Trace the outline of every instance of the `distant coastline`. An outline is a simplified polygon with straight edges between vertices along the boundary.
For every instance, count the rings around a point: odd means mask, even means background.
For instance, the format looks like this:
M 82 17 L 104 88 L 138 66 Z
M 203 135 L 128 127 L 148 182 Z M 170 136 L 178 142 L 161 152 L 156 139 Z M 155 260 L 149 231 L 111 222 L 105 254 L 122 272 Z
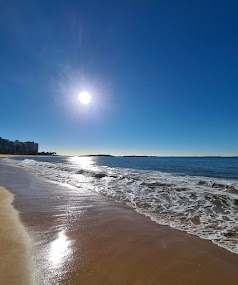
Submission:
M 151 155 L 120 155 L 102 154 L 85 154 L 83 155 L 76 155 L 75 156 L 84 157 L 117 157 L 134 158 L 145 158 L 154 157 L 159 158 L 159 157 L 163 158 L 163 157 L 167 158 L 171 157 L 172 158 L 184 158 L 182 157 L 191 158 L 237 158 L 238 156 L 238 155 L 232 156 L 220 156 L 222 155 L 216 156 L 169 156 Z M 69 155 L 69 156 L 73 156 L 75 155 Z
M 28 155 L 29 154 L 34 155 L 38 153 L 38 148 L 39 144 L 34 142 L 35 141 L 30 141 L 22 142 L 18 140 L 12 141 L 11 141 L 7 139 L 3 139 L 1 136 L 0 138 L 0 153 L 3 154 L 24 154 Z
M 0 158 L 3 157 L 1 158 L 8 157 L 29 157 L 27 158 L 34 157 L 47 157 L 49 156 L 54 157 L 61 156 L 56 154 L 56 155 L 47 154 L 49 155 L 45 154 L 30 155 L 22 154 L 0 154 Z
M 57 156 L 55 157 L 62 156 L 67 156 L 86 157 L 115 157 L 134 158 L 238 158 L 238 154 L 237 156 L 170 156 L 142 155 L 121 155 L 101 154 L 90 154 L 76 155 L 72 155 L 58 154 L 55 152 L 39 152 L 36 154 L 6 154 L 0 153 L 0 157 L 38 157 L 53 156 L 51 157 Z
M 46 152 L 44 151 L 40 152 L 38 151 L 39 145 L 39 143 L 35 143 L 34 141 L 30 141 L 22 142 L 18 140 L 12 141 L 11 141 L 7 139 L 3 139 L 1 136 L 0 139 L 0 154 L 5 155 L 44 155 L 48 156 L 57 155 L 56 152 Z

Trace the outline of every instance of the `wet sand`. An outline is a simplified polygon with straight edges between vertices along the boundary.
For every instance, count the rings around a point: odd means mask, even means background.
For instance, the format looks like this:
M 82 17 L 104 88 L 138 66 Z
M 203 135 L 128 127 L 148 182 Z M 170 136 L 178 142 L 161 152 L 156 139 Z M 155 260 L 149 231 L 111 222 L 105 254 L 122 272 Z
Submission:
M 32 235 L 34 260 L 33 265 L 36 270 L 36 284 L 82 284 L 86 285 L 125 284 L 133 284 L 137 285 L 156 284 L 168 285 L 173 284 L 223 284 L 238 284 L 238 256 L 210 242 L 177 230 L 156 224 L 147 217 L 138 213 L 133 209 L 122 203 L 118 203 L 96 193 L 85 191 L 83 186 L 78 188 L 50 183 L 22 169 L 5 165 L 0 168 L 0 184 L 7 186 L 12 192 L 17 193 L 15 207 L 21 211 L 21 219 Z M 9 181 L 9 173 L 14 179 Z
M 29 239 L 26 232 L 19 219 L 18 213 L 12 205 L 15 196 L 4 188 L 0 186 L 0 284 L 32 284 L 29 256 Z
M 78 258 L 84 257 L 72 276 L 73 284 L 167 284 L 223 284 L 227 282 L 229 284 L 237 284 L 238 280 L 238 274 L 237 270 L 238 260 L 237 256 L 209 242 L 176 230 L 156 224 L 146 217 L 138 214 L 132 209 L 128 208 L 124 205 L 112 205 L 106 209 L 93 210 L 92 212 L 82 224 L 79 230 L 73 234 L 72 238 L 79 236 L 86 236 L 87 238 L 81 240 L 81 250 L 77 252 Z

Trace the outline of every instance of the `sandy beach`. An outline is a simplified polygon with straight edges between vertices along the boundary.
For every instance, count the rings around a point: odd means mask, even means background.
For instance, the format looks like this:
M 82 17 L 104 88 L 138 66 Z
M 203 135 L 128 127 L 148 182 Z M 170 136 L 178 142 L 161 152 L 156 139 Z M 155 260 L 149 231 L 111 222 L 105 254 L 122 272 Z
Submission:
M 74 238 L 79 235 L 87 236 L 89 233 L 90 237 L 80 242 L 83 250 L 78 252 L 78 257 L 84 252 L 84 259 L 72 276 L 73 284 L 166 284 L 223 284 L 227 281 L 230 285 L 238 282 L 237 266 L 238 262 L 238 257 L 222 249 L 209 242 L 187 234 L 165 227 L 159 225 L 150 221 L 149 218 L 137 214 L 133 210 L 122 205 L 114 205 L 106 210 L 101 209 L 97 212 L 92 212 L 87 221 L 80 230 L 74 233 Z
M 32 266 L 35 270 L 35 284 L 129 284 L 141 285 L 146 284 L 161 284 L 165 285 L 180 284 L 238 284 L 238 256 L 208 241 L 168 227 L 159 225 L 145 216 L 138 213 L 132 208 L 123 203 L 118 203 L 104 196 L 94 193 L 86 193 L 83 189 L 50 183 L 21 168 L 14 167 L 1 163 L 0 172 L 0 184 L 6 187 L 17 196 L 14 205 L 21 213 L 20 217 L 22 223 L 30 234 L 33 242 L 33 255 Z M 29 273 L 30 264 L 26 260 L 25 232 L 19 221 L 17 213 L 11 205 L 14 196 L 1 187 L 1 221 L 7 221 L 1 224 L 1 257 L 0 280 L 7 280 L 2 284 L 30 284 Z M 19 278 L 17 283 L 13 282 L 11 278 Z
M 0 276 L 1 284 L 32 284 L 30 267 L 31 268 L 29 252 L 29 238 L 24 228 L 19 219 L 18 213 L 12 205 L 15 196 L 4 188 L 0 186 Z

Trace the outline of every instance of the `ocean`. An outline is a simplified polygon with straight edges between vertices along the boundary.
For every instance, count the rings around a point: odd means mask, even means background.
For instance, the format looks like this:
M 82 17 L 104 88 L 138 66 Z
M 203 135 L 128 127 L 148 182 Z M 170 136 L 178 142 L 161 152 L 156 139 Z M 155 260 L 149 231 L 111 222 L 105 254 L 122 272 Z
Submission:
M 52 182 L 72 186 L 89 193 L 98 193 L 103 196 L 107 196 L 116 201 L 126 203 L 140 213 L 149 217 L 158 224 L 167 225 L 171 227 L 208 240 L 238 255 L 238 158 L 208 157 L 85 157 L 60 157 L 4 158 L 4 160 L 24 167 L 39 176 Z

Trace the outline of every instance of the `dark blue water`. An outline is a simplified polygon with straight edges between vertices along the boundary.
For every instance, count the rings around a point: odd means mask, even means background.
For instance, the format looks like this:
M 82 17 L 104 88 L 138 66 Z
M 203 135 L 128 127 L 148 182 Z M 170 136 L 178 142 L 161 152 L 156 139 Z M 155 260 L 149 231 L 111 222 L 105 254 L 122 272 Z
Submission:
M 215 157 L 127 157 L 98 157 L 97 161 L 99 165 L 104 165 L 112 167 L 121 167 L 138 169 L 147 170 L 155 170 L 182 175 L 190 175 L 223 178 L 238 179 L 238 157 L 225 158 Z
M 96 165 L 104 166 L 125 168 L 147 170 L 152 170 L 182 175 L 201 176 L 219 178 L 234 179 L 238 179 L 238 157 L 92 157 Z M 47 162 L 62 163 L 67 161 L 69 159 L 66 157 L 34 157 L 33 159 L 37 161 Z M 23 160 L 26 158 L 22 158 L 13 158 L 16 160 Z

